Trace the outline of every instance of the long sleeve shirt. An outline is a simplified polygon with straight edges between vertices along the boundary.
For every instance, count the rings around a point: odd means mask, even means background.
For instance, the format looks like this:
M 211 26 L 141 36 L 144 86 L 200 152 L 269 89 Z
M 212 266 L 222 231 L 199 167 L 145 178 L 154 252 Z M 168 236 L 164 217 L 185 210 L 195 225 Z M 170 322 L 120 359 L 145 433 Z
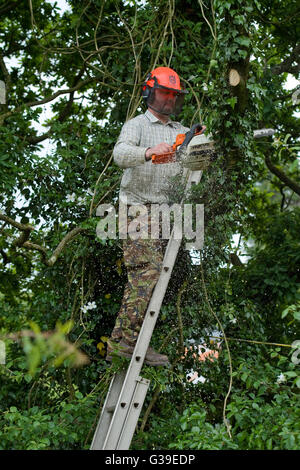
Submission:
M 175 142 L 177 134 L 182 133 L 186 133 L 189 129 L 174 121 L 169 121 L 165 124 L 163 123 L 148 110 L 144 114 L 140 115 L 126 122 L 122 129 L 113 151 L 114 161 L 118 166 L 124 170 L 121 182 L 119 195 L 120 201 L 129 205 L 152 203 L 168 203 L 168 192 L 171 191 L 171 178 L 179 174 L 182 169 L 180 163 L 154 164 L 150 161 L 145 161 L 145 153 L 147 149 L 163 142 L 165 142 L 171 145 Z

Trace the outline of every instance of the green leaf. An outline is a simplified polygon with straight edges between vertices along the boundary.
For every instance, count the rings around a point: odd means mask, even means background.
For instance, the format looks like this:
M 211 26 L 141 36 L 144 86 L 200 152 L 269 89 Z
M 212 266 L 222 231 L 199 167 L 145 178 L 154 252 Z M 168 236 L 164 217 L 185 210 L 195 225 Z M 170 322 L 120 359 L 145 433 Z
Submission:
M 200 433 L 200 429 L 199 426 L 193 426 L 191 430 L 192 433 Z
M 29 374 L 25 374 L 24 378 L 27 383 L 30 383 L 28 382 L 32 381 L 32 376 Z
M 288 372 L 284 372 L 284 376 L 285 375 L 288 377 L 297 377 L 298 375 L 296 372 L 292 371 L 286 371 Z
M 237 97 L 230 97 L 232 98 L 228 98 L 226 101 L 226 103 L 230 105 L 233 110 L 235 106 L 235 105 L 237 102 Z
M 181 428 L 184 432 L 187 428 L 187 423 L 185 420 L 182 424 L 181 422 Z
M 244 372 L 241 377 L 241 380 L 245 382 L 246 382 L 246 381 L 248 377 L 248 373 L 246 372 Z
M 249 46 L 251 42 L 250 38 L 246 37 L 239 36 L 234 39 L 234 41 L 241 45 L 249 47 L 247 46 Z
M 281 318 L 284 318 L 288 315 L 290 307 L 289 307 L 285 309 L 284 309 L 282 313 Z

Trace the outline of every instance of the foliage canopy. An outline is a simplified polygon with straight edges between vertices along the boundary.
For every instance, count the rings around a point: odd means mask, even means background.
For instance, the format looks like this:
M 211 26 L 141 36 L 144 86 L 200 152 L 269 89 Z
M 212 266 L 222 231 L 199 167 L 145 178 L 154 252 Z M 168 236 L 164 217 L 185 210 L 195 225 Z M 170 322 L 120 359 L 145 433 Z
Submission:
M 121 171 L 112 163 L 112 150 L 123 122 L 144 110 L 139 91 L 146 74 L 157 65 L 171 66 L 181 75 L 189 92 L 180 120 L 186 126 L 203 121 L 214 138 L 219 156 L 190 195 L 190 201 L 205 204 L 205 244 L 199 265 L 183 255 L 174 273 L 153 338 L 153 345 L 167 353 L 173 362 L 172 371 L 144 368 L 152 383 L 132 449 L 299 449 L 299 374 L 295 349 L 288 346 L 299 339 L 300 301 L 300 281 L 299 124 L 295 113 L 299 105 L 300 88 L 285 89 L 287 77 L 299 77 L 299 7 L 296 0 L 213 0 L 193 2 L 189 0 L 105 0 L 68 0 L 68 9 L 62 12 L 54 2 L 38 0 L 0 0 L 0 78 L 6 87 L 6 102 L 0 105 L 1 236 L 0 241 L 0 334 L 6 350 L 6 361 L 0 365 L 0 449 L 87 449 L 91 441 L 97 415 L 116 364 L 110 368 L 104 360 L 106 339 L 109 335 L 121 302 L 126 277 L 119 240 L 102 241 L 96 238 L 96 207 L 101 203 L 117 203 Z M 201 363 L 189 352 L 182 361 L 183 346 L 210 336 L 222 327 L 227 337 L 229 352 L 223 339 L 218 361 Z M 275 137 L 253 141 L 253 130 L 267 127 L 276 129 Z M 185 376 L 190 369 L 205 377 L 205 383 L 190 384 Z M 237 87 L 229 84 L 229 72 L 234 68 L 241 78 Z M 233 244 L 233 235 L 239 235 L 239 245 Z

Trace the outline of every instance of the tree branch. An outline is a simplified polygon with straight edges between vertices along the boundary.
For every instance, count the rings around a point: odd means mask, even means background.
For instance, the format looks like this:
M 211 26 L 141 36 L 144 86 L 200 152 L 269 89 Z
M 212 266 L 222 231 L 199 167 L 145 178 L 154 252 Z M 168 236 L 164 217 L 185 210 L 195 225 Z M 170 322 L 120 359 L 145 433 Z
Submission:
M 16 221 L 12 219 L 8 216 L 2 213 L 0 213 L 0 220 L 2 220 L 6 222 L 20 230 L 27 231 L 35 230 L 36 229 L 32 226 L 28 224 L 23 224 Z
M 20 111 L 24 108 L 39 106 L 47 103 L 54 100 L 54 99 L 63 94 L 72 93 L 73 93 L 93 81 L 101 79 L 100 78 L 100 76 L 95 76 L 81 81 L 71 88 L 62 90 L 59 90 L 53 94 L 39 101 L 34 101 L 26 103 L 18 107 L 13 110 L 1 115 L 1 119 L 3 120 L 15 113 L 19 112 Z
M 3 262 L 5 266 L 9 261 L 7 254 L 4 252 L 5 251 L 1 249 L 0 252 L 3 258 Z
M 8 2 L 2 6 L 1 5 L 0 11 L 0 15 L 2 15 L 8 12 L 13 9 L 18 5 L 18 1 L 10 1 L 12 2 Z
M 10 75 L 7 68 L 5 63 L 3 57 L 2 51 L 0 49 L 0 68 L 3 74 L 4 80 L 5 82 L 6 94 L 8 94 L 11 84 L 11 80 Z
M 280 192 L 282 196 L 281 204 L 280 208 L 281 212 L 284 210 L 285 196 L 284 189 L 285 185 L 281 185 L 280 188 Z
M 74 92 L 73 90 L 70 94 L 69 99 L 66 105 L 62 111 L 61 112 L 58 118 L 59 122 L 63 122 L 66 117 L 71 113 L 72 106 L 74 99 Z M 85 64 L 83 66 L 77 75 L 74 79 L 73 86 L 73 88 L 80 83 L 79 81 L 84 73 L 85 69 L 86 69 Z
M 230 253 L 230 260 L 233 266 L 243 266 L 243 264 L 239 257 L 236 253 Z
M 296 46 L 289 57 L 279 64 L 275 65 L 276 66 L 271 67 L 271 72 L 276 75 L 286 72 L 293 74 L 297 74 L 300 70 L 300 61 L 299 57 L 300 51 L 300 43 L 296 45 Z M 297 66 L 292 66 L 293 61 L 297 62 Z
M 283 95 L 279 95 L 274 101 L 281 101 L 281 102 L 286 100 L 292 97 L 292 96 L 299 88 L 299 86 L 297 86 L 288 93 Z
M 36 250 L 40 252 L 42 257 L 42 262 L 48 266 L 50 266 L 47 260 L 47 250 L 43 247 L 37 244 L 27 241 L 25 241 L 22 246 L 30 250 Z
M 72 106 L 72 105 L 74 101 L 74 92 L 73 90 L 70 94 L 69 99 L 65 106 L 60 113 L 58 117 L 58 122 L 62 122 L 71 114 Z M 30 143 L 31 144 L 36 144 L 50 137 L 52 133 L 52 128 L 50 128 L 47 132 L 39 136 L 30 136 L 26 137 L 26 141 Z M 77 85 L 85 70 L 85 65 L 84 65 L 78 74 L 74 79 L 73 88 Z
M 40 252 L 42 257 L 42 262 L 46 265 L 50 267 L 54 265 L 63 250 L 68 243 L 79 234 L 87 231 L 87 229 L 80 227 L 76 227 L 69 232 L 61 241 L 55 249 L 52 255 L 47 259 L 47 249 L 37 244 L 33 243 L 29 241 L 30 231 L 35 230 L 34 227 L 28 224 L 22 224 L 12 219 L 4 214 L 0 213 L 0 219 L 8 223 L 16 228 L 22 232 L 20 236 L 13 242 L 13 246 L 24 247 L 30 250 L 35 250 Z
M 49 266 L 53 266 L 57 260 L 60 254 L 68 243 L 80 233 L 86 232 L 88 230 L 86 229 L 81 227 L 77 227 L 73 229 L 62 239 L 62 240 L 54 251 L 52 255 L 49 259 L 47 263 Z
M 280 169 L 272 163 L 268 155 L 265 155 L 265 161 L 267 166 L 271 173 L 275 175 L 283 182 L 295 192 L 300 196 L 300 187 L 295 181 L 290 178 Z
M 29 136 L 25 138 L 26 141 L 31 144 L 36 144 L 41 142 L 46 139 L 50 137 L 52 133 L 52 132 L 51 128 L 50 130 L 43 134 L 39 136 Z

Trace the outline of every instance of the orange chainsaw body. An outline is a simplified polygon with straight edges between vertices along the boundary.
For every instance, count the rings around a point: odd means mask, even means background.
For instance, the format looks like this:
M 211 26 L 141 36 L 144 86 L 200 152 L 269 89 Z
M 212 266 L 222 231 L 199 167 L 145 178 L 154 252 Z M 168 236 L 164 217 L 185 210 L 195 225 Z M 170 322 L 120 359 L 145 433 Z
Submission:
M 160 164 L 171 163 L 176 161 L 176 151 L 179 146 L 182 145 L 185 140 L 188 133 L 184 134 L 179 134 L 176 136 L 176 140 L 174 144 L 172 146 L 173 150 L 170 152 L 164 154 L 156 155 L 152 155 L 152 163 L 155 164 Z M 194 133 L 194 135 L 198 135 L 203 133 L 205 129 L 205 127 L 204 127 L 199 131 Z
M 167 163 L 175 162 L 176 161 L 175 154 L 177 148 L 184 142 L 186 135 L 187 134 L 179 134 L 176 136 L 176 140 L 174 144 L 172 145 L 173 151 L 164 154 L 158 155 L 152 155 L 152 163 L 156 164 Z

